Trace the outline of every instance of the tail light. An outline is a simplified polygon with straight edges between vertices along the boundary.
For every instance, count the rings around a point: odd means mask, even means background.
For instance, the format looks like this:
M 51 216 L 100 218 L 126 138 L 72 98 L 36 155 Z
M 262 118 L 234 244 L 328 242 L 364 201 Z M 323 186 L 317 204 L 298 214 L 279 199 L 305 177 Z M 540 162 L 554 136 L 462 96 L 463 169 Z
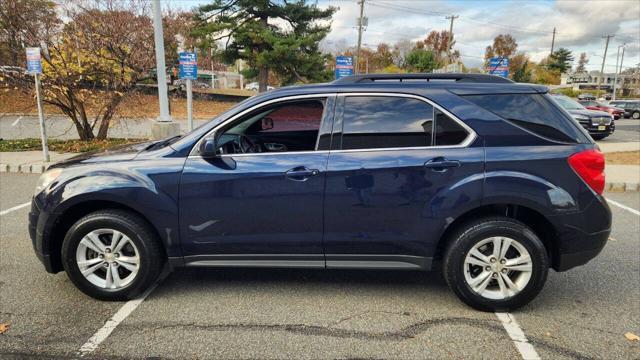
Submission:
M 605 173 L 604 175 L 605 162 L 604 155 L 599 150 L 591 149 L 592 150 L 587 150 L 574 154 L 568 158 L 568 161 L 573 170 L 583 179 L 588 186 L 598 194 L 602 194 L 605 184 Z

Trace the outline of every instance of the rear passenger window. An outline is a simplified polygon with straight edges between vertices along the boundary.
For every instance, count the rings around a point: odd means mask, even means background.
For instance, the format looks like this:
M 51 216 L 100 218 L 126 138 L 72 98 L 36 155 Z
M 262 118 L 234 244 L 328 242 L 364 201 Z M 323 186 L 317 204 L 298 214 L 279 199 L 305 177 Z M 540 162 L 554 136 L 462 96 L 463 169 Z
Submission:
M 541 136 L 560 141 L 567 142 L 579 142 L 582 137 L 573 119 L 568 118 L 550 101 L 540 94 L 492 94 L 488 95 L 473 95 L 465 96 L 466 99 L 487 110 L 492 112 L 505 119 Z
M 345 97 L 343 120 L 342 149 L 396 148 L 409 147 L 423 147 L 432 145 L 433 113 L 433 107 L 425 102 L 417 99 L 400 97 L 364 96 Z
M 466 139 L 468 135 L 467 131 L 457 122 L 445 114 L 438 110 L 435 110 L 435 145 L 438 146 L 447 146 L 458 145 Z

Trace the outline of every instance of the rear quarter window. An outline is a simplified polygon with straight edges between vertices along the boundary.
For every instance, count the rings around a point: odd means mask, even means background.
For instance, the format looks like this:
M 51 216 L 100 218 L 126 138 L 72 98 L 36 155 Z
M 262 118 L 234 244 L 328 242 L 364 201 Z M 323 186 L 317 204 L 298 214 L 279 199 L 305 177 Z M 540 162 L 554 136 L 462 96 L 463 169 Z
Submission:
M 562 142 L 579 143 L 588 141 L 577 127 L 576 121 L 569 117 L 562 111 L 558 107 L 547 95 L 537 94 L 490 94 L 486 95 L 472 95 L 464 96 L 464 98 L 481 107 L 499 116 L 504 119 L 528 130 L 538 135 L 554 140 Z

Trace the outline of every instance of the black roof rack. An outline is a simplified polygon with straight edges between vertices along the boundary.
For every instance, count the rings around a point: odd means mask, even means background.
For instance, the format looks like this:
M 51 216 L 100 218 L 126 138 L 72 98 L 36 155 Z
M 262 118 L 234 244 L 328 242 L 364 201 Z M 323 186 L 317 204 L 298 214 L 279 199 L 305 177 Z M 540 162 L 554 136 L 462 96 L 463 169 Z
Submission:
M 411 74 L 375 74 L 357 75 L 346 77 L 333 81 L 333 84 L 353 84 L 362 83 L 395 81 L 402 82 L 406 80 L 423 80 L 427 81 L 436 80 L 450 80 L 458 82 L 483 83 L 514 83 L 511 80 L 501 77 L 493 75 L 483 74 L 451 73 L 413 73 Z

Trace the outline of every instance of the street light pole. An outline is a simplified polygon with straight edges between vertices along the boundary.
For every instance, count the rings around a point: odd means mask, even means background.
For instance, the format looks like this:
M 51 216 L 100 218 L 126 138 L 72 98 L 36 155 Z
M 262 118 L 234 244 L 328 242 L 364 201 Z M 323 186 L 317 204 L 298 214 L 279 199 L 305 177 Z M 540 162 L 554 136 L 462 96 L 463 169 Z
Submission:
M 160 122 L 171 122 L 171 117 L 169 113 L 168 96 L 168 92 L 165 69 L 165 56 L 163 38 L 162 17 L 160 0 L 153 0 L 153 14 L 154 36 L 155 45 L 156 65 L 160 114 L 157 120 Z

